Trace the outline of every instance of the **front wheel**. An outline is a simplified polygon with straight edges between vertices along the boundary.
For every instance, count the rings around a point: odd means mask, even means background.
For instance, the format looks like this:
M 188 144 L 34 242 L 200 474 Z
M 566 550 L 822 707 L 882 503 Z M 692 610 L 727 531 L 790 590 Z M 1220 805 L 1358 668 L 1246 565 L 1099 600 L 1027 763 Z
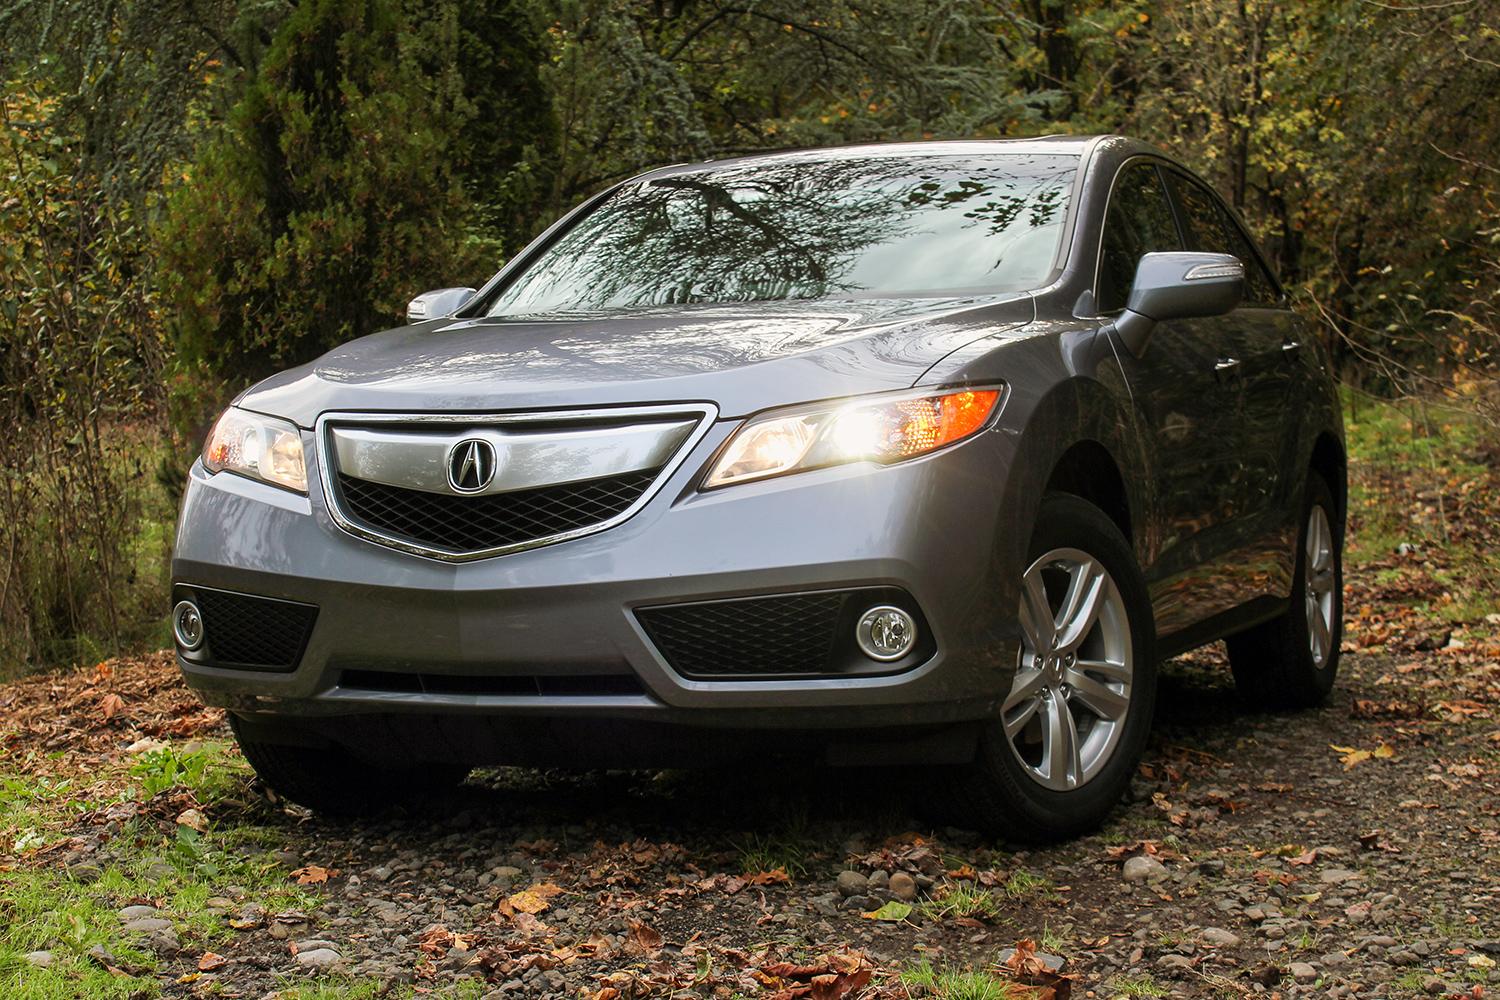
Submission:
M 1290 605 L 1278 618 L 1228 638 L 1226 644 L 1238 695 L 1254 707 L 1273 709 L 1309 708 L 1323 703 L 1336 678 L 1342 635 L 1342 526 L 1330 487 L 1314 472 L 1307 480 Z
M 1100 509 L 1072 495 L 1050 494 L 1043 501 L 1019 589 L 1020 642 L 1013 681 L 997 717 L 985 728 L 976 760 L 957 774 L 957 820 L 1014 840 L 1032 842 L 1069 838 L 1097 827 L 1120 800 L 1139 761 L 1149 729 L 1156 687 L 1154 629 L 1148 596 L 1130 545 L 1117 527 Z

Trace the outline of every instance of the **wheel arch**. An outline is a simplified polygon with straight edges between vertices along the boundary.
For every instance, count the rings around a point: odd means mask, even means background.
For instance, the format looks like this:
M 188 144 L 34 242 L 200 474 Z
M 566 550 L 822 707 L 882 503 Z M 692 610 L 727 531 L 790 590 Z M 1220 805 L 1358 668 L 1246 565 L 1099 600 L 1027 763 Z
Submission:
M 1105 379 L 1077 377 L 1066 379 L 1030 404 L 1022 429 L 1014 467 L 1002 505 L 1002 516 L 1011 524 L 1026 525 L 1028 537 L 1043 495 L 1049 491 L 1072 494 L 1102 509 L 1122 533 L 1143 566 L 1142 556 L 1149 548 L 1150 477 L 1141 474 L 1151 466 L 1126 409 L 1124 387 L 1108 385 L 1109 368 L 1104 368 Z M 1016 549 L 1024 548 L 1028 538 L 1013 539 Z
M 1127 540 L 1134 539 L 1134 522 L 1130 498 L 1117 462 L 1103 443 L 1093 439 L 1083 439 L 1069 446 L 1055 461 L 1046 486 L 1047 491 L 1071 494 L 1090 503 L 1104 512 L 1115 524 Z
M 1318 474 L 1328 484 L 1338 508 L 1337 514 L 1341 523 L 1347 518 L 1347 457 L 1343 445 L 1334 434 L 1325 430 L 1319 434 L 1313 445 L 1308 465 L 1309 470 Z

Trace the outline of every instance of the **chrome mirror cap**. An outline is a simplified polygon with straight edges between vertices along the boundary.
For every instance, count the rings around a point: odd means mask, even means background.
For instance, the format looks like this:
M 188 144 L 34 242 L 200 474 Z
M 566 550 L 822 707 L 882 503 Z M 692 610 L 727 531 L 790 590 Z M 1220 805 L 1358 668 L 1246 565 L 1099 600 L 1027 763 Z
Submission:
M 408 323 L 414 323 L 451 316 L 464 306 L 475 294 L 475 289 L 470 287 L 451 287 L 426 292 L 412 299 L 407 306 L 406 317 Z

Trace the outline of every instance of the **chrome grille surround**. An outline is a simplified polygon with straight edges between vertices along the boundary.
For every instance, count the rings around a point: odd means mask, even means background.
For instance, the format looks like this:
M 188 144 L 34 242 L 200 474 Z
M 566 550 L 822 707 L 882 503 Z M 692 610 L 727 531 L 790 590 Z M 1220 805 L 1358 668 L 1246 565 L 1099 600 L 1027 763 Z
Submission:
M 408 553 L 449 562 L 466 562 L 549 545 L 603 531 L 625 521 L 648 503 L 697 445 L 717 418 L 717 408 L 707 402 L 569 410 L 509 412 L 415 413 L 327 412 L 318 418 L 314 431 L 319 474 L 330 515 L 342 530 L 358 538 Z M 618 443 L 620 435 L 608 432 L 659 424 L 665 434 L 681 428 L 682 438 L 654 471 L 654 481 L 628 507 L 596 523 L 509 544 L 473 550 L 439 548 L 365 524 L 346 507 L 338 486 L 339 477 L 337 431 L 344 428 L 363 445 L 377 439 L 382 428 L 388 429 L 394 442 L 409 442 L 413 432 L 434 434 L 435 447 L 450 439 L 455 441 L 480 435 L 503 446 L 508 432 L 533 448 L 553 431 L 560 440 L 588 441 L 592 435 Z M 464 495 L 411 482 L 402 487 L 449 497 Z M 581 475 L 563 477 L 552 485 L 586 481 L 599 473 L 585 469 Z M 540 486 L 537 477 L 520 470 L 527 485 Z M 495 480 L 514 484 L 518 480 L 497 474 Z M 640 449 L 634 449 L 631 456 L 639 461 Z M 497 496 L 492 490 L 480 495 Z

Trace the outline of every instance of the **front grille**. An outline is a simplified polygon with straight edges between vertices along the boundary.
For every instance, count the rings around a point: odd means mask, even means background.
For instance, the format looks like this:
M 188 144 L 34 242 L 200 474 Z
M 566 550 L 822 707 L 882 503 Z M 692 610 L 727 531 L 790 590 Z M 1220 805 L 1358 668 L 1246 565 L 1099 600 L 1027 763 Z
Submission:
M 522 544 L 593 526 L 623 513 L 650 488 L 660 469 L 502 493 L 468 496 L 437 493 L 383 484 L 339 474 L 337 482 L 345 512 L 368 528 L 427 547 L 454 553 L 474 552 Z
M 833 673 L 839 622 L 849 596 L 847 592 L 826 592 L 676 605 L 642 609 L 637 612 L 638 621 L 676 672 L 690 677 L 759 676 Z
M 237 666 L 284 671 L 296 668 L 317 616 L 317 608 L 310 605 L 214 590 L 194 588 L 189 596 L 199 607 L 204 625 L 203 659 L 217 666 Z
M 467 675 L 359 670 L 346 670 L 341 673 L 340 686 L 344 688 L 384 692 L 502 696 L 612 696 L 645 694 L 644 689 L 635 675 L 621 674 L 541 676 L 537 675 Z

